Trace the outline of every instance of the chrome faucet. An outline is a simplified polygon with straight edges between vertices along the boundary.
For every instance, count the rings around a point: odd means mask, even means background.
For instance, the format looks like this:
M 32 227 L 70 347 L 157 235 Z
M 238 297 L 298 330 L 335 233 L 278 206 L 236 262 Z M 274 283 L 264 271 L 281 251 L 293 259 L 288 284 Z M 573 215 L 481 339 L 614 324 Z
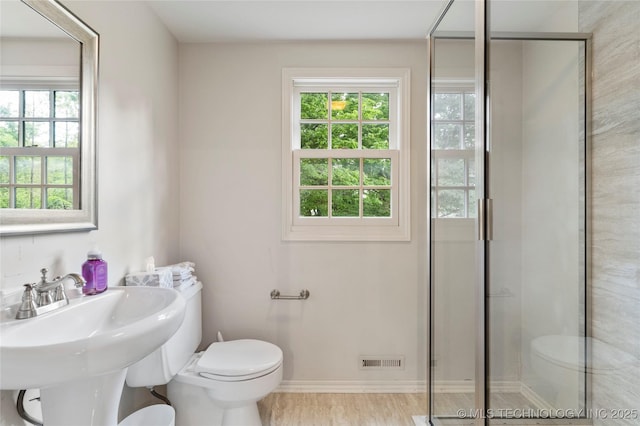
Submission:
M 47 276 L 48 270 L 44 268 L 40 270 L 42 275 L 39 283 L 25 284 L 25 289 L 22 298 L 22 303 L 16 315 L 16 319 L 24 319 L 33 317 L 59 308 L 70 303 L 64 288 L 64 282 L 68 279 L 73 279 L 75 288 L 81 288 L 85 283 L 83 277 L 76 273 L 70 273 L 63 276 L 56 277 L 51 281 L 47 281 Z
M 42 275 L 40 282 L 34 287 L 39 297 L 46 294 L 42 303 L 38 303 L 38 306 L 43 306 L 56 301 L 67 299 L 63 283 L 67 279 L 73 279 L 75 288 L 80 288 L 85 284 L 85 280 L 77 273 L 70 273 L 64 276 L 55 277 L 52 281 L 47 281 L 46 273 L 48 273 L 48 269 L 44 268 L 40 270 Z M 54 290 L 53 294 L 50 293 Z

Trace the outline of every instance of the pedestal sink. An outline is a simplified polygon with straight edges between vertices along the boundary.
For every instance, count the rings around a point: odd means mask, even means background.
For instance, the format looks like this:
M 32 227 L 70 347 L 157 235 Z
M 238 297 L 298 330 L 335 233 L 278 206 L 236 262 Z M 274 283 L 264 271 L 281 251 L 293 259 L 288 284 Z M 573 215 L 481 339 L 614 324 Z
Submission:
M 0 326 L 0 389 L 16 389 L 40 388 L 43 420 L 47 426 L 91 425 L 116 426 L 119 401 L 124 383 L 127 367 L 148 355 L 168 340 L 180 326 L 184 316 L 185 302 L 174 289 L 144 287 L 114 287 L 101 294 L 72 299 L 69 305 L 41 316 L 22 320 L 3 320 Z

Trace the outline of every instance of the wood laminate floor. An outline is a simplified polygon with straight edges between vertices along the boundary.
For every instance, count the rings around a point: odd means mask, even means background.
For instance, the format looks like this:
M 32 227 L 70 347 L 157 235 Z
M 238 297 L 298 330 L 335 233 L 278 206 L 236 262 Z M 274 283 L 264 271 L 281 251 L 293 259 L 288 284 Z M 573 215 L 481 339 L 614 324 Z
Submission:
M 427 397 L 425 393 L 398 393 L 394 394 L 354 393 L 273 393 L 257 403 L 263 426 L 415 426 L 412 416 L 421 416 L 427 412 Z M 457 409 L 468 407 L 469 411 L 473 405 L 473 394 L 459 393 L 446 393 L 435 395 L 436 410 L 442 415 L 450 417 L 439 422 L 444 426 L 449 425 L 461 426 L 473 424 L 473 420 L 456 418 Z M 535 405 L 520 393 L 499 393 L 492 396 L 492 406 L 494 410 L 518 408 L 522 409 L 535 408 Z M 551 420 L 527 420 L 519 421 L 512 419 L 504 423 L 511 425 L 542 425 L 559 424 L 569 426 L 566 421 L 555 422 Z M 590 421 L 577 421 L 571 424 L 583 426 Z M 494 419 L 493 424 L 501 424 L 500 419 Z
M 438 393 L 434 395 L 434 414 L 443 417 L 457 417 L 458 410 L 462 409 L 471 413 L 475 405 L 475 397 L 473 393 Z M 514 392 L 503 392 L 499 393 L 492 393 L 489 406 L 496 417 L 502 414 L 507 415 L 514 409 L 523 410 L 530 410 L 532 411 L 536 409 L 536 405 L 520 393 Z
M 325 425 L 364 426 L 415 426 L 411 416 L 425 414 L 427 405 L 426 393 L 404 393 L 394 394 L 354 393 L 342 394 L 320 393 L 273 393 L 257 403 L 263 426 L 316 426 Z

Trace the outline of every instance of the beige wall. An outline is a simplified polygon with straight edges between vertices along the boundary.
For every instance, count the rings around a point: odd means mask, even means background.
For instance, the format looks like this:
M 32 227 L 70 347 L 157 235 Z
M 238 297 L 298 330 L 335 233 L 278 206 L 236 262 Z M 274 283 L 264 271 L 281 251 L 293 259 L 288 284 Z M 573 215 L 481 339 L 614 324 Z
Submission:
M 424 385 L 426 360 L 426 178 L 425 116 L 426 112 L 426 41 L 389 43 L 379 42 L 223 44 L 185 44 L 180 47 L 181 177 L 181 252 L 184 258 L 196 261 L 198 275 L 203 282 L 203 345 L 213 342 L 218 329 L 229 339 L 254 337 L 277 343 L 284 351 L 284 385 L 340 390 L 395 385 L 409 389 Z M 411 154 L 412 240 L 408 242 L 285 242 L 281 240 L 281 75 L 283 67 L 402 67 L 411 68 Z M 360 371 L 357 358 L 361 355 L 405 355 L 405 370 Z M 312 293 L 307 301 L 271 301 L 269 295 L 273 288 L 285 294 L 296 294 L 305 287 Z
M 100 84 L 98 108 L 99 231 L 15 237 L 2 237 L 1 242 L 0 284 L 3 290 L 16 289 L 39 278 L 39 268 L 46 267 L 55 275 L 79 270 L 88 250 L 95 244 L 99 246 L 109 264 L 110 284 L 116 285 L 127 272 L 142 269 L 144 257 L 154 255 L 159 264 L 180 261 L 178 239 L 178 190 L 177 64 L 178 44 L 145 4 L 134 2 L 104 2 L 66 1 L 66 5 L 100 34 Z M 14 411 L 10 392 L 2 392 L 1 425 Z M 135 404 L 136 397 L 124 398 L 124 410 Z
M 251 45 L 184 45 L 180 47 L 150 11 L 141 3 L 67 1 L 66 5 L 101 34 L 99 113 L 99 198 L 100 230 L 95 232 L 3 238 L 1 242 L 0 286 L 6 291 L 37 279 L 39 267 L 47 267 L 55 274 L 78 270 L 87 250 L 97 243 L 108 261 L 113 285 L 127 272 L 141 268 L 144 257 L 154 255 L 159 264 L 188 259 L 196 261 L 199 275 L 204 284 L 205 345 L 221 330 L 230 338 L 253 337 L 274 341 L 285 350 L 285 380 L 297 385 L 336 386 L 345 381 L 356 386 L 393 381 L 410 387 L 424 380 L 426 333 L 426 204 L 425 147 L 426 43 L 270 43 Z M 287 243 L 280 241 L 280 73 L 283 66 L 399 66 L 412 68 L 412 241 L 408 243 Z M 640 21 L 640 3 L 633 1 L 579 1 L 580 31 L 594 32 L 592 216 L 592 324 L 595 337 L 640 359 L 640 222 L 640 120 L 636 119 L 640 106 L 640 35 L 635 29 Z M 594 407 L 635 408 L 640 397 L 640 367 L 593 378 Z M 357 370 L 357 355 L 406 355 L 406 370 L 373 374 Z M 289 294 L 308 287 L 312 297 L 306 302 L 271 302 L 268 295 L 273 287 Z M 0 424 L 10 424 L 11 394 L 3 391 Z M 126 391 L 123 406 L 126 413 L 143 402 L 140 394 Z M 608 420 L 605 424 L 633 424 Z

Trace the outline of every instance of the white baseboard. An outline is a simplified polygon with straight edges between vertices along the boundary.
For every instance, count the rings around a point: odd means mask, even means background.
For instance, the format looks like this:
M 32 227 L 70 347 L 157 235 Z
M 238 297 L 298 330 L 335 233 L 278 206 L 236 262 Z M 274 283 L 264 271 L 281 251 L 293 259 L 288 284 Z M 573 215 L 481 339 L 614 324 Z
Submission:
M 537 393 L 527 385 L 522 382 L 520 391 L 524 397 L 534 404 L 536 409 L 553 411 L 554 406 L 549 403 Z
M 492 392 L 520 393 L 532 403 L 536 409 L 541 409 L 552 410 L 553 406 L 532 389 L 524 383 L 519 381 L 495 381 L 490 383 Z M 434 390 L 438 393 L 475 393 L 475 385 L 474 381 L 436 381 L 434 384 Z
M 345 381 L 337 380 L 333 381 L 321 380 L 283 380 L 275 392 L 292 393 L 422 393 L 427 392 L 427 386 L 425 381 L 410 380 L 402 381 Z M 517 381 L 496 381 L 491 383 L 491 388 L 493 392 L 521 393 L 539 409 L 550 409 L 551 405 L 524 383 Z M 436 381 L 433 386 L 436 393 L 475 393 L 475 381 L 459 380 L 460 381 Z
M 422 393 L 426 392 L 426 381 L 344 381 L 306 380 L 283 380 L 279 387 L 274 392 L 307 393 Z
M 447 381 L 443 380 L 441 381 L 435 381 L 434 386 L 434 391 L 437 393 L 475 393 L 475 382 L 469 380 Z M 491 381 L 491 388 L 493 392 L 520 392 L 522 384 L 518 381 Z
M 415 426 L 428 426 L 428 420 L 426 415 L 415 415 L 411 417 Z
M 434 382 L 433 389 L 435 393 L 473 393 L 475 390 L 475 382 L 468 380 L 438 380 Z

